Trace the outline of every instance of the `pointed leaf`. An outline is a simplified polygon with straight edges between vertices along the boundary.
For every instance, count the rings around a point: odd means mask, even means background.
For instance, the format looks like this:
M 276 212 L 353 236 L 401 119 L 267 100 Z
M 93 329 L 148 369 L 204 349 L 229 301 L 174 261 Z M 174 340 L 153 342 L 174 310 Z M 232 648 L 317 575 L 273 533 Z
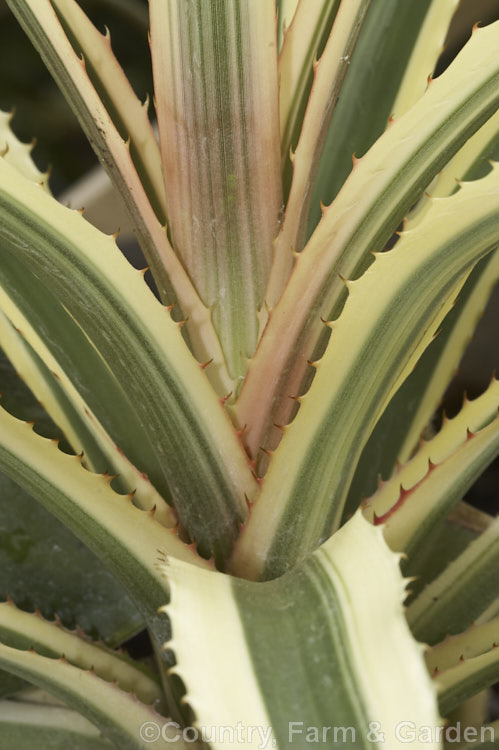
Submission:
M 283 224 L 275 244 L 275 255 L 266 295 L 267 304 L 273 306 L 279 298 L 285 285 L 293 264 L 293 253 L 301 250 L 305 242 L 308 216 L 312 194 L 312 188 L 328 126 L 339 96 L 344 78 L 371 0 L 354 0 L 347 4 L 341 4 L 335 17 L 333 27 L 321 56 L 314 64 L 313 82 L 297 145 L 292 160 L 292 176 L 291 189 L 287 201 Z M 301 35 L 301 15 L 304 10 L 310 17 L 310 5 L 301 2 L 286 41 L 291 43 L 291 37 L 297 25 Z M 281 76 L 280 98 L 282 103 L 283 80 Z M 293 67 L 295 50 L 292 44 L 292 55 Z M 320 3 L 314 3 L 317 12 Z M 328 15 L 323 11 L 319 18 Z M 330 10 L 335 5 L 330 3 Z M 283 55 L 287 48 L 285 44 Z
M 165 228 L 157 219 L 135 167 L 126 141 L 121 137 L 104 104 L 88 78 L 84 64 L 71 45 L 49 0 L 8 0 L 9 5 L 37 48 L 46 64 L 77 116 L 100 160 L 123 199 L 145 256 L 152 269 L 161 296 L 167 303 L 180 302 L 181 312 L 187 318 L 191 344 L 201 362 L 214 361 L 212 375 L 221 394 L 225 395 L 232 387 L 232 380 L 227 377 L 218 339 L 211 323 L 210 312 L 203 304 L 168 241 Z
M 18 374 L 25 382 L 53 420 L 61 429 L 75 452 L 84 454 L 85 466 L 95 472 L 106 472 L 119 476 L 119 487 L 126 492 L 135 491 L 134 501 L 137 506 L 145 510 L 155 509 L 155 519 L 167 527 L 176 526 L 175 514 L 149 481 L 124 455 L 114 443 L 88 407 L 41 339 L 37 335 L 9 297 L 5 289 L 0 286 L 0 309 L 8 313 L 23 332 L 22 336 L 0 311 L 0 345 L 15 367 Z M 33 341 L 36 347 L 36 352 L 25 339 Z
M 271 451 L 276 445 L 274 424 L 286 424 L 292 415 L 293 404 L 289 397 L 301 395 L 309 360 L 318 357 L 317 346 L 324 347 L 324 329 L 320 320 L 336 318 L 345 300 L 345 290 L 341 278 L 356 278 L 370 262 L 369 252 L 381 250 L 413 203 L 436 174 L 473 132 L 495 112 L 499 104 L 499 65 L 496 49 L 499 39 L 499 22 L 475 31 L 471 39 L 447 70 L 431 84 L 426 93 L 413 108 L 393 124 L 359 162 L 333 203 L 325 212 L 322 220 L 304 250 L 298 255 L 293 272 L 278 304 L 274 307 L 238 399 L 235 416 L 239 427 L 247 426 L 243 437 L 249 451 L 254 457 L 261 445 Z
M 147 100 L 144 105 L 139 101 L 112 51 L 109 30 L 103 36 L 93 25 L 75 0 L 50 0 L 74 48 L 85 59 L 85 69 L 96 90 L 122 137 L 129 140 L 130 152 L 138 173 L 157 216 L 163 224 L 166 220 L 166 198 L 163 181 L 159 148 L 148 117 Z
M 247 360 L 254 352 L 259 332 L 258 311 L 262 308 L 282 202 L 279 154 L 277 59 L 274 4 L 265 0 L 216 0 L 210 3 L 197 0 L 154 0 L 150 3 L 151 21 L 151 45 L 159 130 L 165 182 L 168 193 L 168 221 L 174 247 L 204 303 L 212 312 L 213 321 L 220 338 L 230 374 L 234 378 L 244 374 Z
M 415 364 L 430 341 L 451 298 L 447 297 L 469 266 L 499 242 L 499 216 L 497 210 L 499 169 L 495 168 L 486 178 L 466 185 L 453 197 L 437 200 L 421 225 L 404 236 L 391 252 L 378 254 L 374 262 L 359 280 L 347 283 L 349 295 L 341 316 L 332 325 L 333 332 L 324 356 L 316 365 L 317 373 L 309 391 L 302 399 L 297 416 L 285 430 L 283 439 L 273 456 L 266 476 L 234 555 L 234 570 L 247 577 L 278 575 L 312 550 L 340 524 L 350 481 L 363 446 L 386 404 Z
M 0 234 L 13 243 L 17 257 L 31 268 L 78 322 L 99 352 L 128 396 L 151 441 L 163 471 L 164 482 L 173 499 L 181 521 L 206 554 L 214 552 L 222 559 L 231 550 L 238 523 L 247 514 L 245 494 L 251 498 L 257 488 L 248 461 L 229 420 L 201 368 L 187 349 L 178 326 L 145 285 L 142 276 L 128 264 L 110 237 L 105 236 L 85 221 L 79 214 L 63 207 L 0 160 Z M 189 465 L 182 457 L 190 455 Z
M 320 202 L 330 203 L 336 196 L 352 169 L 352 155 L 363 156 L 386 129 L 390 117 L 394 114 L 397 99 L 405 99 L 403 110 L 415 103 L 423 91 L 440 54 L 438 40 L 443 40 L 455 6 L 455 0 L 409 0 L 402 4 L 396 0 L 373 0 L 357 45 L 356 56 L 352 61 L 342 91 L 342 96 L 328 132 L 313 196 L 309 229 L 310 235 L 321 218 Z M 433 26 L 428 34 L 429 23 Z
M 417 557 L 419 545 L 435 525 L 445 518 L 491 461 L 499 454 L 499 381 L 493 381 L 487 392 L 472 402 L 468 402 L 459 415 L 452 420 L 448 420 L 434 439 L 422 445 L 415 456 L 388 481 L 381 486 L 379 490 L 364 506 L 364 515 L 377 524 L 382 523 L 387 542 L 393 550 L 405 553 L 409 558 Z
M 340 5 L 339 0 L 319 0 L 311 4 L 304 1 L 295 2 L 296 7 L 292 15 L 286 7 L 279 10 L 279 25 L 283 23 L 288 14 L 286 22 L 287 27 L 278 61 L 281 162 L 284 179 L 286 199 L 289 192 L 290 182 L 290 151 L 296 148 L 304 114 L 313 78 L 313 66 L 331 29 Z
M 10 595 L 20 607 L 31 610 L 38 607 L 45 617 L 52 619 L 57 615 L 69 628 L 78 623 L 85 631 L 103 639 L 113 646 L 129 638 L 144 627 L 143 619 L 121 585 L 95 555 L 87 548 L 57 519 L 5 475 L 0 474 L 0 599 L 5 599 Z M 36 430 L 46 435 L 56 435 L 57 431 L 22 382 L 2 356 L 0 360 L 0 388 L 2 406 L 19 418 L 36 420 Z M 6 684 L 8 693 L 12 692 Z M 3 676 L 0 683 L 4 685 Z
M 19 421 L 0 408 L 0 469 L 17 482 L 55 515 L 104 561 L 125 587 L 147 620 L 153 631 L 157 624 L 156 609 L 168 595 L 156 566 L 158 552 L 165 551 L 189 560 L 195 565 L 208 566 L 194 551 L 180 540 L 174 530 L 167 529 L 154 521 L 151 513 L 139 510 L 132 505 L 131 497 L 116 494 L 110 487 L 110 477 L 93 474 L 81 467 L 81 457 L 63 454 L 54 442 L 36 435 L 29 424 Z

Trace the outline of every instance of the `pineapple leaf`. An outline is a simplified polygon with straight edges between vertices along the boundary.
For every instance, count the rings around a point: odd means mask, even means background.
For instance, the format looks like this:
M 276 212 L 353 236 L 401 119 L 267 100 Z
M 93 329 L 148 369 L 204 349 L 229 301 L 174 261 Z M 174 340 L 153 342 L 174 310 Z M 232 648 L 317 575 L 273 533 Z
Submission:
M 377 254 L 374 262 L 359 280 L 347 283 L 349 295 L 341 316 L 332 325 L 333 333 L 323 358 L 316 365 L 317 373 L 308 393 L 301 398 L 298 414 L 285 431 L 283 439 L 272 457 L 269 469 L 234 554 L 234 570 L 245 576 L 256 577 L 278 575 L 312 550 L 335 530 L 341 521 L 345 499 L 360 453 L 384 407 L 422 353 L 438 327 L 453 289 L 466 270 L 499 242 L 499 216 L 497 210 L 499 170 L 496 166 L 484 179 L 464 185 L 455 196 L 435 200 L 423 223 L 403 237 L 391 252 Z
M 461 146 L 496 110 L 499 103 L 499 61 L 496 51 L 499 38 L 499 22 L 474 32 L 472 38 L 445 72 L 432 82 L 424 96 L 386 131 L 358 163 L 333 203 L 325 212 L 323 218 L 303 251 L 298 254 L 292 274 L 278 303 L 273 309 L 255 356 L 250 364 L 235 410 L 235 419 L 241 428 L 246 425 L 244 440 L 250 454 L 254 457 L 261 446 L 271 451 L 276 445 L 274 424 L 286 424 L 292 415 L 293 405 L 289 397 L 303 393 L 303 381 L 309 370 L 307 362 L 318 357 L 317 347 L 324 348 L 324 329 L 321 318 L 330 320 L 338 315 L 345 300 L 345 289 L 341 277 L 352 279 L 370 263 L 369 253 L 381 250 L 409 209 L 439 170 Z
M 418 596 L 425 586 L 431 582 L 475 540 L 493 523 L 494 519 L 491 515 L 477 509 L 462 500 L 443 522 L 435 526 L 427 536 L 425 540 L 421 540 L 417 556 L 403 563 L 404 573 L 412 579 L 411 593 L 407 600 L 407 604 Z
M 8 295 L 8 290 L 0 285 L 0 310 L 7 311 L 16 328 L 7 319 L 0 311 L 0 346 L 25 382 L 53 420 L 61 429 L 76 453 L 83 453 L 85 466 L 95 472 L 105 472 L 119 476 L 120 490 L 135 491 L 133 503 L 145 510 L 155 509 L 155 520 L 168 527 L 175 527 L 177 520 L 175 514 L 144 474 L 139 471 L 125 456 L 107 434 L 67 376 L 61 369 L 43 340 L 36 333 Z M 28 341 L 33 341 L 36 350 L 31 347 Z
M 133 506 L 131 496 L 118 495 L 111 489 L 109 476 L 93 474 L 81 466 L 82 457 L 62 454 L 55 442 L 35 435 L 30 424 L 20 421 L 0 408 L 0 469 L 31 494 L 80 538 L 102 560 L 107 564 L 118 580 L 122 582 L 153 630 L 157 621 L 156 609 L 167 596 L 162 579 L 155 566 L 158 550 L 182 557 L 197 565 L 211 567 L 208 563 L 196 555 L 195 551 L 180 540 L 174 530 L 167 529 L 154 521 L 152 513 L 143 511 Z
M 309 229 L 310 235 L 321 218 L 320 202 L 330 203 L 336 196 L 352 169 L 352 155 L 363 156 L 386 129 L 390 117 L 394 114 L 397 99 L 406 106 L 414 104 L 425 89 L 428 77 L 432 73 L 439 54 L 438 43 L 443 38 L 455 7 L 455 0 L 408 0 L 402 4 L 397 0 L 374 0 L 371 4 L 342 91 L 342 95 L 328 132 L 313 195 Z M 433 26 L 428 38 L 428 27 L 431 21 Z
M 33 147 L 33 143 L 28 144 L 22 143 L 19 139 L 15 137 L 10 127 L 10 123 L 12 118 L 12 114 L 0 110 L 0 157 L 4 159 L 19 171 L 27 178 L 38 184 L 43 184 L 45 190 L 49 191 L 48 183 L 49 173 L 38 170 L 31 157 L 31 152 Z
M 38 654 L 32 651 L 24 651 L 0 644 L 0 666 L 48 691 L 90 720 L 115 747 L 133 750 L 143 750 L 144 746 L 140 733 L 141 726 L 149 722 L 154 722 L 160 729 L 159 738 L 148 745 L 152 748 L 164 747 L 161 729 L 167 737 L 174 737 L 177 733 L 171 722 L 155 712 L 153 708 L 142 703 L 132 694 L 123 691 L 117 685 L 107 682 L 96 675 L 93 670 L 83 670 L 70 664 L 64 659 L 52 659 Z M 189 746 L 180 741 L 175 746 L 183 749 Z
M 408 620 L 415 637 L 432 645 L 439 642 L 449 634 L 455 634 L 462 631 L 479 618 L 483 622 L 499 614 L 499 588 L 497 578 L 497 571 L 499 564 L 499 517 L 474 541 L 433 581 L 420 593 L 407 609 Z
M 129 141 L 130 152 L 143 186 L 159 220 L 164 225 L 166 221 L 166 198 L 161 167 L 161 162 L 158 144 L 148 117 L 148 101 L 143 104 L 139 101 L 112 51 L 109 30 L 103 36 L 92 24 L 75 0 L 50 0 L 75 50 L 85 60 L 85 69 L 96 91 L 122 138 Z
M 240 0 L 234 3 L 217 0 L 206 4 L 203 0 L 152 0 L 150 4 L 151 20 L 151 45 L 159 130 L 167 197 L 168 221 L 174 247 L 205 305 L 209 308 L 224 351 L 228 370 L 234 379 L 244 375 L 248 358 L 253 355 L 259 334 L 258 312 L 262 309 L 282 202 L 279 154 L 277 61 L 274 6 L 267 0 Z
M 37 48 L 77 116 L 90 142 L 124 202 L 145 256 L 151 268 L 162 299 L 169 304 L 177 302 L 177 308 L 186 319 L 191 343 L 200 362 L 213 361 L 211 375 L 219 392 L 223 396 L 233 389 L 233 381 L 227 375 L 219 343 L 210 318 L 210 312 L 200 300 L 190 280 L 168 241 L 166 229 L 157 219 L 133 162 L 128 144 L 121 136 L 86 73 L 85 64 L 73 49 L 49 0 L 8 0 L 9 4 Z
M 390 547 L 396 551 L 403 552 L 410 558 L 416 557 L 419 544 L 438 523 L 446 516 L 461 499 L 472 484 L 499 452 L 499 381 L 494 381 L 486 393 L 472 402 L 468 402 L 457 417 L 447 421 L 434 439 L 427 443 L 423 443 L 416 455 L 389 480 L 381 485 L 380 490 L 364 505 L 364 513 L 368 519 L 376 523 L 383 523 L 385 537 Z
M 425 658 L 428 670 L 432 673 L 436 671 L 440 672 L 457 665 L 461 659 L 469 659 L 487 652 L 499 641 L 499 618 L 495 618 L 489 622 L 478 625 L 474 624 L 466 631 L 453 636 L 449 636 L 442 642 L 428 649 L 425 654 Z
M 179 327 L 146 287 L 141 274 L 134 270 L 120 253 L 112 238 L 103 235 L 75 212 L 64 208 L 0 159 L 0 234 L 13 244 L 17 257 L 30 267 L 58 298 L 84 330 L 126 392 L 149 436 L 162 467 L 166 493 L 171 495 L 180 519 L 205 554 L 216 553 L 221 560 L 231 551 L 238 524 L 247 514 L 245 495 L 251 499 L 257 487 L 247 459 L 229 420 L 202 370 L 185 345 Z
M 1 472 L 0 477 L 0 600 L 6 599 L 10 595 L 20 607 L 31 610 L 39 608 L 46 618 L 60 617 L 66 626 L 73 628 L 77 622 L 83 630 L 105 640 L 107 644 L 116 645 L 131 637 L 144 627 L 143 618 L 123 588 L 98 558 L 73 535 L 64 525 L 18 485 Z M 1 352 L 0 354 L 0 390 L 2 407 L 22 420 L 35 420 L 35 431 L 46 436 L 56 437 L 59 432 Z M 0 683 L 7 693 L 12 692 L 2 675 Z
M 314 62 L 313 83 L 297 146 L 292 158 L 292 183 L 287 202 L 283 225 L 275 243 L 275 255 L 266 295 L 267 305 L 274 306 L 282 293 L 293 264 L 293 253 L 301 250 L 304 244 L 313 185 L 320 155 L 329 122 L 334 110 L 341 88 L 370 0 L 355 0 L 347 4 L 342 4 L 338 10 L 329 38 L 319 60 Z M 295 24 L 299 24 L 300 36 L 302 32 L 300 15 L 302 8 L 310 17 L 310 6 L 302 3 L 298 8 L 294 23 L 287 38 L 290 42 L 293 53 L 287 64 L 294 66 L 294 48 L 291 38 Z M 313 5 L 317 14 L 320 2 Z M 281 78 L 281 102 L 283 83 Z M 319 18 L 326 15 L 323 11 Z
M 424 93 L 428 85 L 428 81 L 443 50 L 450 23 L 460 0 L 433 0 L 429 4 L 404 71 L 390 114 L 393 118 L 398 118 L 412 107 Z
M 415 643 L 406 625 L 402 605 L 405 585 L 398 566 L 398 557 L 389 551 L 378 531 L 357 514 L 351 521 L 301 565 L 278 580 L 258 584 L 198 570 L 172 559 L 163 568 L 171 590 L 171 602 L 165 609 L 172 624 L 172 640 L 166 645 L 174 651 L 177 663 L 173 671 L 183 679 L 187 691 L 185 699 L 195 714 L 194 726 L 230 725 L 236 715 L 244 727 L 260 727 L 274 739 L 274 748 L 288 748 L 292 742 L 306 748 L 308 727 L 351 727 L 350 734 L 333 740 L 367 748 L 379 746 L 369 733 L 370 722 L 377 722 L 389 744 L 395 745 L 394 729 L 401 716 L 410 716 L 416 724 L 439 726 L 432 687 L 422 659 L 422 647 Z M 215 736 L 210 747 L 224 747 Z M 259 740 L 253 735 L 251 747 L 257 748 Z M 321 730 L 320 741 L 333 742 L 332 733 L 324 741 Z M 195 627 L 201 620 L 204 628 Z
M 288 24 L 278 61 L 281 158 L 281 167 L 284 179 L 284 195 L 287 200 L 291 179 L 289 156 L 296 149 L 313 77 L 313 67 L 323 45 L 325 36 L 329 34 L 340 5 L 339 0 L 319 0 L 311 4 L 304 1 L 295 3 L 296 8 Z M 288 10 L 282 7 L 278 18 L 281 23 Z
M 463 658 L 461 662 L 455 666 L 434 673 L 434 679 L 437 685 L 440 711 L 444 716 L 462 703 L 499 680 L 499 647 L 494 645 L 490 650 L 472 658 Z
M 140 666 L 124 656 L 86 638 L 77 632 L 66 630 L 57 622 L 53 623 L 43 619 L 39 613 L 32 614 L 17 609 L 11 601 L 0 603 L 0 641 L 7 646 L 24 650 L 32 648 L 41 655 L 54 658 L 64 656 L 68 662 L 84 669 L 92 668 L 98 676 L 109 682 L 116 682 L 119 687 L 128 692 L 132 692 L 144 703 L 155 704 L 159 711 L 163 706 L 163 696 L 157 680 L 145 667 Z

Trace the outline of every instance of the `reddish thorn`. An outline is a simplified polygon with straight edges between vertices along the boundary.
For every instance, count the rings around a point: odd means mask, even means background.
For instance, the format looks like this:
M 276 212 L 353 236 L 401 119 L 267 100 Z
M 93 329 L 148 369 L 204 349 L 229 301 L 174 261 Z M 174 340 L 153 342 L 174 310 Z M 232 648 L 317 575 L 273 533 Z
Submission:
M 209 366 L 213 361 L 213 358 L 211 358 L 211 359 L 204 363 L 200 364 L 201 369 L 203 370 Z

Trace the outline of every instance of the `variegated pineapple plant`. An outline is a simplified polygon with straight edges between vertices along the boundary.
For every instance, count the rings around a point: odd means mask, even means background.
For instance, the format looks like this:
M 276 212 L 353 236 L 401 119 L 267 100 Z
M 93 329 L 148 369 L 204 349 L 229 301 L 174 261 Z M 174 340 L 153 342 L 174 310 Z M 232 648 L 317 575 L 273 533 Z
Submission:
M 108 645 L 53 620 L 62 570 L 43 580 L 51 595 L 42 607 L 33 590 L 0 604 L 0 748 L 49 748 L 276 747 L 343 744 L 352 747 L 443 746 L 449 721 L 464 747 L 495 748 L 482 691 L 499 678 L 499 521 L 461 502 L 469 486 L 499 451 L 499 384 L 495 382 L 429 439 L 421 441 L 499 274 L 499 169 L 492 160 L 499 136 L 499 23 L 475 28 L 470 40 L 443 74 L 430 80 L 457 2 L 450 0 L 282 0 L 278 9 L 272 0 L 149 0 L 150 36 L 159 140 L 112 52 L 110 38 L 93 27 L 75 0 L 7 0 L 74 110 L 126 209 L 155 281 L 157 296 L 122 255 L 114 240 L 56 200 L 25 146 L 11 133 L 8 114 L 0 117 L 0 343 L 6 355 L 72 449 L 72 454 L 0 408 L 0 469 L 96 553 L 85 595 L 74 577 L 79 602 Z M 156 666 L 132 660 L 112 648 L 146 625 L 154 646 Z M 98 571 L 107 568 L 117 579 L 97 598 Z M 7 508 L 19 498 L 4 477 L 2 504 Z M 67 548 L 67 566 L 80 554 L 75 543 Z

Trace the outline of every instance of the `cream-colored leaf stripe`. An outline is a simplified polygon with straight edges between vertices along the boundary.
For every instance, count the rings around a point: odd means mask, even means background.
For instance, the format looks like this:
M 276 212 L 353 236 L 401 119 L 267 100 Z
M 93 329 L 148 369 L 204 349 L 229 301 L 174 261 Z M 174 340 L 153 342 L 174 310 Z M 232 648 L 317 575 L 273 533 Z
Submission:
M 393 108 L 392 116 L 398 118 L 411 108 L 424 93 L 428 84 L 428 78 L 432 75 L 437 61 L 443 49 L 450 23 L 460 0 L 433 0 L 428 10 L 404 74 Z
M 154 722 L 159 728 L 158 736 L 148 746 L 152 748 L 164 748 L 165 741 L 175 737 L 177 733 L 170 721 L 116 686 L 101 679 L 92 671 L 86 671 L 71 665 L 63 659 L 51 659 L 30 651 L 24 651 L 0 644 L 0 667 L 34 683 L 52 693 L 83 715 L 100 729 L 103 735 L 111 741 L 114 746 L 131 750 L 144 750 L 145 744 L 140 732 L 142 726 Z M 174 746 L 183 749 L 189 746 L 180 739 Z
M 210 564 L 200 558 L 193 549 L 181 541 L 174 530 L 166 529 L 154 521 L 152 515 L 133 506 L 130 496 L 119 495 L 112 490 L 109 476 L 94 474 L 81 467 L 81 457 L 64 454 L 58 448 L 56 442 L 39 436 L 32 430 L 32 425 L 21 421 L 0 408 L 0 469 L 23 487 L 64 523 L 108 564 L 146 613 L 156 600 L 167 596 L 163 581 L 156 568 L 156 558 L 159 550 L 190 561 L 194 565 L 210 567 Z
M 233 380 L 228 377 L 218 338 L 213 327 L 209 309 L 202 303 L 182 265 L 169 244 L 165 227 L 158 221 L 135 168 L 127 143 L 120 135 L 86 73 L 84 64 L 74 51 L 61 26 L 49 0 L 8 0 L 9 5 L 37 47 L 49 69 L 79 118 L 81 124 L 113 182 L 123 198 L 145 255 L 152 269 L 161 295 L 171 303 L 171 293 L 173 289 L 186 319 L 192 345 L 196 356 L 201 363 L 211 362 L 210 377 L 221 397 L 233 389 Z
M 105 468 L 108 473 L 119 475 L 129 491 L 134 491 L 134 504 L 145 510 L 154 510 L 154 519 L 169 529 L 177 524 L 175 513 L 149 481 L 125 456 L 116 446 L 92 412 L 46 345 L 10 297 L 6 288 L 0 285 L 0 346 L 11 361 L 16 370 L 54 421 L 62 429 L 76 453 L 84 451 L 84 445 L 81 441 L 81 427 L 90 434 L 100 452 L 99 458 L 107 461 Z M 66 398 L 78 415 L 78 422 L 72 422 L 73 412 L 67 413 L 66 408 Z M 86 453 L 84 458 L 86 467 L 96 470 Z M 36 355 L 42 360 L 42 366 Z
M 497 614 L 497 605 L 499 600 L 497 582 L 497 570 L 499 563 L 499 518 L 496 518 L 480 536 L 431 583 L 427 586 L 409 606 L 407 610 L 407 617 L 412 630 L 417 638 L 432 644 L 439 642 L 448 634 L 463 631 L 488 610 L 490 619 Z
M 425 654 L 425 660 L 430 673 L 447 669 L 457 665 L 461 659 L 468 659 L 485 653 L 495 646 L 493 644 L 499 645 L 499 617 L 491 621 L 480 625 L 473 625 L 466 631 L 456 635 L 448 636 L 445 640 L 433 647 L 428 649 Z
M 340 5 L 339 0 L 318 0 L 312 4 L 303 0 L 294 3 L 293 15 L 288 10 L 289 1 L 281 8 L 280 21 L 287 19 L 287 28 L 279 57 L 278 67 L 279 81 L 279 100 L 281 163 L 283 171 L 290 154 L 290 149 L 296 147 L 292 137 L 296 138 L 299 131 L 298 117 L 304 105 L 307 84 L 312 73 L 313 64 L 318 55 L 320 42 L 327 28 L 332 24 Z
M 313 549 L 337 527 L 341 519 L 344 501 L 357 459 L 389 396 L 400 381 L 402 374 L 421 352 L 421 344 L 429 341 L 440 321 L 440 312 L 464 271 L 499 242 L 497 203 L 499 192 L 499 170 L 497 166 L 486 178 L 467 185 L 453 197 L 438 200 L 418 228 L 404 236 L 391 252 L 378 254 L 373 264 L 357 281 L 347 283 L 349 295 L 341 316 L 332 325 L 332 335 L 324 356 L 316 365 L 317 372 L 309 392 L 300 399 L 300 408 L 293 422 L 285 430 L 283 439 L 272 457 L 269 469 L 233 556 L 234 570 L 246 577 L 277 575 Z
M 115 682 L 122 690 L 135 694 L 143 703 L 155 705 L 158 710 L 162 708 L 163 698 L 159 684 L 145 668 L 141 668 L 129 659 L 83 636 L 65 629 L 60 624 L 47 621 L 38 613 L 34 614 L 19 610 L 12 601 L 0 603 L 0 641 L 10 647 L 23 649 L 32 648 L 43 656 L 54 657 L 64 657 L 71 663 L 84 669 L 93 669 L 98 676 L 109 682 Z
M 464 659 L 456 665 L 438 673 L 434 677 L 438 689 L 440 709 L 445 716 L 462 703 L 482 690 L 494 684 L 499 678 L 499 647 L 495 646 L 486 652 L 477 656 L 468 659 Z
M 417 725 L 440 726 L 434 691 L 422 657 L 423 647 L 415 643 L 405 621 L 402 604 L 405 584 L 399 571 L 399 558 L 388 550 L 380 532 L 357 514 L 334 538 L 296 569 L 274 582 L 256 584 L 200 571 L 171 559 L 163 568 L 171 590 L 171 602 L 164 610 L 172 623 L 172 641 L 165 645 L 174 651 L 177 663 L 174 669 L 186 685 L 186 702 L 193 709 L 196 726 L 214 727 L 209 746 L 222 749 L 224 740 L 215 733 L 220 724 L 241 728 L 247 746 L 257 748 L 262 741 L 258 726 L 277 748 L 306 747 L 312 740 L 315 726 L 322 742 L 322 727 L 330 727 L 327 742 L 347 742 L 358 748 L 402 747 L 397 737 L 397 724 L 409 718 Z M 194 623 L 203 621 L 201 631 Z
M 305 249 L 298 255 L 292 274 L 279 302 L 273 309 L 255 356 L 250 364 L 235 410 L 235 418 L 240 427 L 246 426 L 244 440 L 251 455 L 255 455 L 261 446 L 267 447 L 267 437 L 274 423 L 287 424 L 293 407 L 290 397 L 299 395 L 307 365 L 323 333 L 320 317 L 327 319 L 338 314 L 345 292 L 339 274 L 349 279 L 368 263 L 368 253 L 382 248 L 412 204 L 427 186 L 433 177 L 477 128 L 494 113 L 499 103 L 499 64 L 496 50 L 499 38 L 499 22 L 475 31 L 471 39 L 447 70 L 432 82 L 424 96 L 403 116 L 394 122 L 357 164 L 337 197 L 326 211 Z
M 404 229 L 412 229 L 422 216 L 429 205 L 429 197 L 444 197 L 450 195 L 458 189 L 459 182 L 465 178 L 469 170 L 482 158 L 491 157 L 494 147 L 499 141 L 499 111 L 487 120 L 466 142 L 435 179 L 417 205 L 409 214 L 404 223 Z
M 166 223 L 166 197 L 161 166 L 161 159 L 158 144 L 148 116 L 148 100 L 143 105 L 137 97 L 112 51 L 110 33 L 102 34 L 94 27 L 75 0 L 50 0 L 57 13 L 80 49 L 85 61 L 86 69 L 93 79 L 94 84 L 104 91 L 107 109 L 114 109 L 110 113 L 123 138 L 130 139 L 131 154 L 149 198 L 161 222 Z
M 266 295 L 266 302 L 271 308 L 275 305 L 282 293 L 293 264 L 293 253 L 302 250 L 305 240 L 312 189 L 325 137 L 341 88 L 370 0 L 354 0 L 347 4 L 341 4 L 336 15 L 331 33 L 321 57 L 314 65 L 314 75 L 312 87 L 297 147 L 292 159 L 293 173 L 290 193 L 287 201 L 283 224 L 276 241 L 274 259 Z M 309 16 L 311 6 L 307 6 Z
M 204 373 L 185 345 L 179 327 L 151 293 L 140 276 L 126 261 L 111 238 L 101 234 L 77 213 L 63 207 L 0 160 L 0 212 L 2 223 L 0 231 L 15 247 L 17 257 L 31 267 L 66 307 L 87 334 L 129 396 L 151 439 L 180 519 L 185 519 L 190 531 L 208 552 L 230 548 L 237 524 L 247 514 L 245 496 L 251 498 L 256 490 L 256 484 L 247 459 L 230 422 Z M 189 465 L 183 460 L 186 453 L 190 455 Z
M 391 479 L 382 483 L 378 491 L 364 505 L 363 510 L 366 517 L 377 524 L 382 521 L 386 540 L 391 548 L 410 555 L 414 554 L 414 547 L 428 532 L 429 528 L 449 513 L 456 501 L 460 499 L 475 476 L 485 468 L 499 450 L 499 420 L 497 416 L 499 405 L 499 381 L 494 380 L 486 392 L 473 401 L 467 401 L 459 414 L 451 420 L 446 420 L 440 432 L 430 442 L 422 442 L 421 447 L 412 459 L 398 470 Z

